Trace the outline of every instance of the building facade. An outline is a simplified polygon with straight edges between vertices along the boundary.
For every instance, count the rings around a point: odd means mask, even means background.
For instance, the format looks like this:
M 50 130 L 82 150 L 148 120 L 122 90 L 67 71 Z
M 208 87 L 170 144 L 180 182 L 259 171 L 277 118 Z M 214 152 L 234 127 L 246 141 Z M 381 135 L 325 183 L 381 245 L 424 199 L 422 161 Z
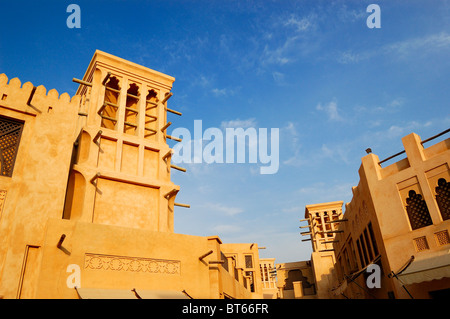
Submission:
M 329 253 L 334 262 L 332 269 L 328 260 L 323 263 L 313 256 L 314 265 L 319 295 L 324 296 L 328 293 L 329 298 L 373 298 L 377 299 L 392 298 L 438 298 L 450 295 L 450 196 L 448 183 L 450 179 L 450 138 L 427 147 L 425 144 L 450 131 L 447 130 L 430 139 L 423 140 L 417 135 L 413 133 L 401 139 L 405 150 L 380 162 L 377 155 L 370 153 L 362 158 L 362 164 L 359 170 L 360 180 L 358 186 L 353 187 L 353 199 L 345 205 L 345 214 L 329 224 L 335 226 L 329 229 L 334 231 Z M 406 155 L 403 159 L 384 167 L 384 163 L 402 154 Z M 313 219 L 307 218 L 308 228 L 317 229 Z M 314 243 L 314 231 L 312 231 L 313 249 L 315 254 L 318 245 Z M 326 280 L 322 283 L 321 276 L 322 272 Z M 322 225 L 327 220 L 320 218 Z M 307 216 L 311 216 L 307 205 Z
M 167 107 L 175 78 L 100 51 L 96 51 L 82 80 L 72 79 L 80 85 L 74 97 L 28 83 L 22 85 L 19 79 L 0 75 L 0 135 L 1 161 L 0 191 L 0 295 L 4 298 L 252 298 L 260 296 L 261 281 L 258 267 L 242 270 L 240 276 L 233 276 L 240 263 L 230 266 L 224 254 L 235 254 L 240 261 L 242 251 L 253 256 L 255 266 L 259 261 L 257 245 L 250 249 L 250 244 L 235 244 L 226 247 L 217 236 L 202 237 L 174 233 L 174 217 L 177 207 L 183 209 L 190 205 L 174 202 L 180 187 L 171 181 L 171 170 L 187 171 L 171 163 L 171 151 L 166 139 L 175 139 L 167 134 L 167 129 L 181 113 Z M 245 277 L 253 271 L 251 285 Z

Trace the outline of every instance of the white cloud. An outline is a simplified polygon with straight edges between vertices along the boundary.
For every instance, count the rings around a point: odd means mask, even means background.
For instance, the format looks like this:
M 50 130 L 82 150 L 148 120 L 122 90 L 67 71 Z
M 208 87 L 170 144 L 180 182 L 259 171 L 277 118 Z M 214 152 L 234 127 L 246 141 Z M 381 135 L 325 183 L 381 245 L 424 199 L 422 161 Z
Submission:
M 405 99 L 403 98 L 396 98 L 387 104 L 389 105 L 388 106 L 393 108 L 397 108 L 403 105 L 405 101 Z
M 377 115 L 382 115 L 384 120 L 386 118 L 385 114 L 390 113 L 394 113 L 400 111 L 402 107 L 405 103 L 406 99 L 402 97 L 397 97 L 387 102 L 383 105 L 379 106 L 379 105 L 368 106 L 362 105 L 358 105 L 353 108 L 354 113 L 357 117 L 363 115 L 363 116 L 372 115 L 370 116 Z M 376 120 L 371 118 L 370 122 L 381 124 L 380 120 Z
M 324 144 L 318 149 L 309 150 L 308 153 L 302 153 L 298 150 L 296 150 L 295 154 L 282 162 L 283 164 L 295 167 L 309 166 L 314 165 L 312 166 L 322 165 L 324 159 L 330 159 L 336 162 L 342 162 L 346 164 L 351 164 L 351 157 L 350 152 L 353 150 L 352 145 L 353 141 L 351 142 L 344 142 L 340 144 L 336 144 L 331 146 Z
M 307 159 L 302 156 L 301 156 L 299 152 L 296 152 L 295 154 L 286 160 L 285 160 L 282 162 L 283 164 L 295 167 L 300 167 L 306 164 L 311 164 L 311 162 Z
M 354 9 L 350 10 L 345 4 L 339 3 L 339 8 L 337 12 L 338 18 L 343 21 L 345 21 L 354 22 L 354 21 L 366 19 L 368 14 L 366 12 L 365 7 L 360 6 L 361 10 L 358 11 Z
M 329 158 L 336 161 L 336 160 L 340 160 L 345 163 L 348 164 L 350 163 L 349 157 L 350 147 L 346 144 L 348 143 L 344 143 L 339 145 L 334 144 L 332 148 L 324 144 L 322 145 L 321 149 L 323 158 Z
M 362 53 L 354 53 L 349 50 L 347 51 L 338 53 L 337 56 L 337 61 L 342 64 L 347 64 L 356 63 L 367 58 L 366 54 Z
M 387 55 L 392 56 L 398 59 L 404 59 L 408 57 L 426 56 L 431 53 L 440 52 L 450 49 L 450 36 L 447 32 L 442 32 L 437 34 L 432 34 L 421 37 L 412 38 L 396 42 L 382 46 L 378 49 L 373 49 L 369 51 L 365 51 L 353 52 L 352 50 L 348 50 L 335 54 L 337 62 L 343 64 L 357 63 L 379 55 Z
M 285 26 L 292 26 L 294 27 L 296 32 L 303 32 L 308 30 L 315 26 L 315 21 L 317 17 L 314 13 L 310 15 L 305 17 L 300 18 L 294 15 L 292 15 L 282 24 Z
M 310 14 L 301 18 L 293 14 L 288 17 L 281 17 L 274 22 L 271 28 L 270 38 L 267 37 L 267 32 L 264 33 L 261 40 L 265 43 L 262 53 L 259 56 L 259 60 L 262 65 L 267 65 L 274 64 L 282 66 L 298 60 L 299 56 L 305 55 L 317 48 L 317 39 L 312 36 L 313 30 L 315 30 L 317 25 L 317 14 Z
M 285 74 L 284 74 L 280 72 L 274 71 L 273 73 L 272 71 L 272 76 L 274 80 L 277 84 L 281 84 L 285 83 Z
M 299 143 L 299 139 L 296 127 L 292 122 L 289 122 L 287 126 L 281 129 L 285 133 L 284 140 L 292 140 L 290 148 L 290 153 L 293 155 L 281 162 L 285 165 L 295 167 L 299 167 L 315 165 L 322 165 L 323 160 L 330 159 L 337 162 L 342 162 L 346 164 L 351 164 L 351 157 L 350 153 L 353 149 L 354 140 L 347 142 L 344 141 L 338 144 L 323 144 L 317 149 L 307 149 L 301 152 L 301 146 Z
M 324 144 L 323 144 L 321 148 L 322 152 L 325 157 L 333 157 L 334 152 L 330 149 Z
M 422 37 L 414 38 L 401 41 L 388 45 L 383 48 L 386 53 L 394 53 L 403 56 L 414 54 L 419 51 L 423 53 L 435 51 L 444 49 L 450 47 L 450 35 L 444 32 L 437 34 L 433 34 Z
M 224 87 L 223 89 L 214 88 L 213 90 L 212 88 L 212 93 L 213 91 L 214 95 L 219 96 L 223 96 L 227 95 L 227 91 Z
M 292 156 L 282 162 L 283 164 L 293 166 L 297 166 L 297 167 L 301 166 L 305 163 L 304 159 L 300 155 L 300 150 L 301 146 L 299 143 L 299 135 L 296 126 L 293 122 L 289 122 L 285 127 L 281 128 L 281 132 L 283 139 L 287 141 L 291 141 L 290 146 L 290 153 L 293 152 Z
M 273 64 L 284 65 L 292 61 L 288 56 L 289 51 L 291 50 L 294 45 L 292 44 L 296 41 L 297 37 L 294 36 L 287 39 L 283 44 L 284 45 L 279 46 L 274 49 L 270 49 L 268 45 L 265 46 L 261 56 L 261 61 L 263 65 L 269 64 Z
M 211 81 L 210 79 L 203 75 L 201 75 L 195 78 L 197 79 L 194 81 L 193 82 L 198 85 L 202 87 L 206 87 L 210 85 Z
M 427 120 L 419 121 L 414 121 L 402 122 L 387 126 L 388 127 L 380 127 L 380 129 L 376 131 L 369 131 L 359 136 L 359 140 L 364 144 L 371 145 L 379 145 L 380 147 L 385 144 L 387 140 L 394 140 L 398 143 L 402 137 L 414 132 L 417 133 L 424 130 L 427 131 L 431 127 L 444 127 L 450 123 L 450 118 L 436 118 Z M 430 136 L 422 136 L 422 138 L 426 138 Z
M 405 123 L 402 125 L 392 125 L 385 131 L 380 132 L 380 135 L 384 136 L 387 138 L 400 138 L 409 134 L 419 129 L 428 127 L 432 125 L 433 121 L 429 120 L 425 122 L 412 121 Z
M 343 119 L 339 113 L 338 107 L 336 102 L 334 101 L 332 101 L 325 105 L 323 105 L 320 103 L 316 106 L 316 110 L 323 111 L 327 114 L 329 120 L 334 121 L 342 121 Z
M 296 129 L 295 124 L 292 122 L 288 122 L 287 126 L 284 129 L 292 135 L 297 137 L 298 133 Z
M 233 89 L 221 88 L 222 89 L 216 88 L 215 88 L 210 91 L 217 97 L 222 96 L 233 96 L 235 95 L 237 90 Z

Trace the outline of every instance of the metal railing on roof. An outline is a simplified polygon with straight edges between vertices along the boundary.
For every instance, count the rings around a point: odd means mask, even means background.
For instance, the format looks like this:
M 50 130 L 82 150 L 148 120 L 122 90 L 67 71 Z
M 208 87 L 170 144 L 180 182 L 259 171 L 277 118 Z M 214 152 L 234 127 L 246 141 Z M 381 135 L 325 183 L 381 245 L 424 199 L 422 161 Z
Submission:
M 431 137 L 422 141 L 421 142 L 422 145 L 445 134 L 449 132 L 450 132 L 450 128 L 446 130 Z M 391 156 L 377 163 L 380 165 L 385 162 L 391 159 L 404 153 L 405 153 L 405 150 L 402 151 Z

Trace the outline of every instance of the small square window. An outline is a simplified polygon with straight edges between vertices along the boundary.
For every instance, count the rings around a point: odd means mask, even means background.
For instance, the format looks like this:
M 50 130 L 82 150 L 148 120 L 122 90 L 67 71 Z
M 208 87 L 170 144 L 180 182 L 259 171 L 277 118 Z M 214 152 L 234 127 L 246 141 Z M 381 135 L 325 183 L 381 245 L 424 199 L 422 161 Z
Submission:
M 417 238 L 414 239 L 414 241 L 415 247 L 418 252 L 429 249 L 428 243 L 425 236 Z
M 448 244 L 450 244 L 450 238 L 449 234 L 447 230 L 443 230 L 445 231 L 442 231 L 435 233 L 435 237 L 438 245 L 440 246 Z

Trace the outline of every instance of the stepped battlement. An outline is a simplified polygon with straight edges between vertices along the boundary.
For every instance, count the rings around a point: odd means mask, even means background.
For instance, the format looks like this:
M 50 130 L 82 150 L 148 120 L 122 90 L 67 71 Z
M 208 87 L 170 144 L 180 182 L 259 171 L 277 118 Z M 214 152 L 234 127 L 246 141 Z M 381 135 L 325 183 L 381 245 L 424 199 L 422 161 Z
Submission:
M 2 107 L 20 112 L 26 114 L 35 116 L 39 114 L 55 112 L 53 113 L 59 113 L 77 110 L 78 111 L 81 96 L 76 95 L 71 98 L 67 92 L 60 95 L 56 89 L 52 89 L 47 92 L 47 89 L 42 85 L 35 87 L 31 82 L 27 82 L 22 85 L 20 79 L 16 77 L 8 81 L 8 77 L 4 74 L 0 74 L 0 103 Z

